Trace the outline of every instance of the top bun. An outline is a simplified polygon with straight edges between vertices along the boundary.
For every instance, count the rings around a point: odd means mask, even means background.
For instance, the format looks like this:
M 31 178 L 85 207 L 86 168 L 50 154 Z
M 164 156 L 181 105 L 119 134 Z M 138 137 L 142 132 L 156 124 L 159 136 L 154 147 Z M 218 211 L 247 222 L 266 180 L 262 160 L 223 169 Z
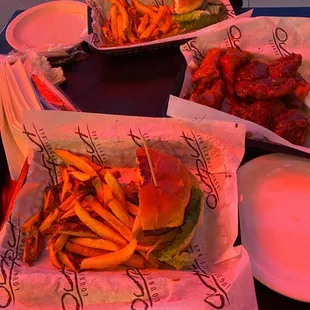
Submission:
M 174 3 L 174 10 L 176 14 L 183 14 L 191 12 L 201 7 L 204 2 L 204 0 L 175 0 Z
M 137 147 L 136 154 L 139 170 L 139 193 L 140 217 L 141 225 L 143 230 L 153 230 L 170 227 L 175 227 L 179 226 L 183 223 L 185 210 L 190 198 L 192 178 L 190 173 L 181 162 L 180 160 L 166 153 L 160 152 L 154 149 L 148 149 L 152 162 L 155 175 L 159 187 L 155 187 L 145 149 Z

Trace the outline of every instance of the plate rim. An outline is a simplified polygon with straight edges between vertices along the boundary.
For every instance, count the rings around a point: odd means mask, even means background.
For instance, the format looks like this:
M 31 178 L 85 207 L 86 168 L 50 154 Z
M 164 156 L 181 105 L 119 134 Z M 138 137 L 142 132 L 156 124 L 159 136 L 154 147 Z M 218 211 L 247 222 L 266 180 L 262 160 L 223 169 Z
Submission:
M 39 4 L 29 8 L 24 11 L 13 19 L 8 25 L 5 34 L 6 39 L 9 45 L 15 50 L 20 52 L 24 52 L 25 50 L 14 38 L 14 30 L 20 21 L 27 16 L 32 13 L 45 7 L 63 5 L 68 4 L 75 7 L 79 7 L 85 18 L 85 29 L 88 30 L 87 15 L 87 4 L 79 1 L 67 0 L 63 0 L 61 1 L 51 1 Z M 76 41 L 69 44 L 72 47 L 77 45 L 83 41 L 83 38 L 78 38 Z M 49 50 L 47 48 L 38 49 L 40 52 Z M 82 8 L 85 9 L 85 13 L 83 13 Z
M 288 282 L 284 279 L 264 271 L 264 267 L 258 262 L 250 256 L 250 251 L 246 247 L 244 243 L 245 236 L 242 232 L 242 223 L 246 220 L 242 220 L 242 216 L 239 208 L 239 216 L 241 235 L 242 244 L 247 251 L 250 259 L 252 269 L 253 277 L 267 287 L 280 294 L 287 297 L 301 302 L 310 303 L 310 293 L 307 297 L 303 294 L 299 294 L 295 289 L 293 292 L 284 288 L 283 287 L 282 283 Z M 258 162 L 262 158 L 276 158 L 283 157 L 280 159 L 287 158 L 293 158 L 300 162 L 307 161 L 307 159 L 296 156 L 280 153 L 272 153 L 257 157 L 247 162 L 238 169 L 237 175 L 239 181 L 239 173 L 245 173 L 243 171 L 254 162 Z M 276 279 L 280 280 L 280 286 L 276 286 L 273 280 L 269 282 L 267 278 L 268 278 L 267 273 L 269 276 L 269 278 Z M 308 282 L 304 280 L 298 283 L 298 286 L 304 286 L 306 282 L 310 287 L 310 278 Z M 240 184 L 238 180 L 238 203 L 239 201 L 239 184 Z M 240 209 L 240 202 L 239 207 Z

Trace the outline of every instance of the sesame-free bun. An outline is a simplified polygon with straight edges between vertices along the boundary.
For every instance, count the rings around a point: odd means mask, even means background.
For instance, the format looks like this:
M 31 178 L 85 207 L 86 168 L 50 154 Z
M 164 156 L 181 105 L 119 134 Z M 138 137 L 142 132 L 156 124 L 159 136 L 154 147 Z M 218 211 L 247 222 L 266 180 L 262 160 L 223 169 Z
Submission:
M 137 148 L 136 153 L 139 171 L 138 184 L 139 188 L 140 222 L 143 230 L 153 230 L 170 227 L 175 227 L 179 226 L 183 223 L 185 210 L 190 198 L 192 183 L 192 178 L 190 173 L 180 160 L 166 153 L 155 150 L 150 148 L 148 149 L 151 159 L 158 186 L 157 188 L 153 181 L 151 172 L 145 149 L 143 148 Z

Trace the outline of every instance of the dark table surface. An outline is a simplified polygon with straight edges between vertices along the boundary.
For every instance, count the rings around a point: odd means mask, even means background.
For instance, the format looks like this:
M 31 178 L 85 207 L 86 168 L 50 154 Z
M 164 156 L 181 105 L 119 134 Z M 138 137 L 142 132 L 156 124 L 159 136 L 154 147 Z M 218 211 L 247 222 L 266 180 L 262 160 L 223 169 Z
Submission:
M 89 112 L 162 117 L 164 108 L 170 93 L 174 91 L 176 84 L 185 65 L 185 61 L 177 46 L 174 46 L 134 53 L 119 55 L 108 55 L 89 50 L 90 56 L 80 62 L 67 65 L 63 67 L 66 78 L 66 82 L 61 87 L 73 102 L 84 112 Z M 299 302 L 280 295 L 255 280 L 255 286 L 259 309 L 264 310 L 297 310 L 310 309 L 310 304 Z M 254 15 L 297 16 L 310 16 L 310 8 L 274 8 L 270 9 L 254 9 Z M 0 143 L 0 165 L 1 173 L 0 182 L 0 189 L 5 187 L 8 181 L 8 172 L 2 143 Z M 243 162 L 270 152 L 270 150 L 261 150 L 257 144 L 254 148 L 250 141 L 247 146 Z M 10 52 L 11 48 L 5 40 L 5 27 L 0 34 L 0 53 L 4 54 Z M 16 11 L 12 18 L 18 15 L 22 11 Z M 248 9 L 240 9 L 239 13 Z

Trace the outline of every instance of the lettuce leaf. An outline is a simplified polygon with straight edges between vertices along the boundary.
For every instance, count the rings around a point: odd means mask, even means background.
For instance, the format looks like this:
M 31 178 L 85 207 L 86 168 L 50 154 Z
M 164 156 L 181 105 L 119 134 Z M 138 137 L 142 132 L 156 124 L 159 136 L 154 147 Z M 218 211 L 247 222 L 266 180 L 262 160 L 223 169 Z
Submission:
M 181 231 L 176 237 L 173 241 L 171 245 L 161 250 L 155 251 L 151 254 L 160 261 L 165 262 L 174 267 L 178 269 L 188 266 L 192 264 L 197 255 L 188 253 L 184 251 L 190 243 L 194 235 L 196 226 L 199 222 L 200 218 L 203 214 L 203 205 L 201 201 L 203 194 L 199 187 L 193 186 L 191 190 L 191 199 L 189 203 L 189 211 L 184 219 L 184 223 L 181 227 Z
M 207 26 L 220 22 L 226 18 L 226 9 L 225 5 L 221 4 L 222 5 L 208 5 L 207 10 L 196 10 L 192 12 L 184 14 L 174 14 L 172 18 L 173 23 L 179 24 L 180 33 L 188 32 L 206 27 Z

